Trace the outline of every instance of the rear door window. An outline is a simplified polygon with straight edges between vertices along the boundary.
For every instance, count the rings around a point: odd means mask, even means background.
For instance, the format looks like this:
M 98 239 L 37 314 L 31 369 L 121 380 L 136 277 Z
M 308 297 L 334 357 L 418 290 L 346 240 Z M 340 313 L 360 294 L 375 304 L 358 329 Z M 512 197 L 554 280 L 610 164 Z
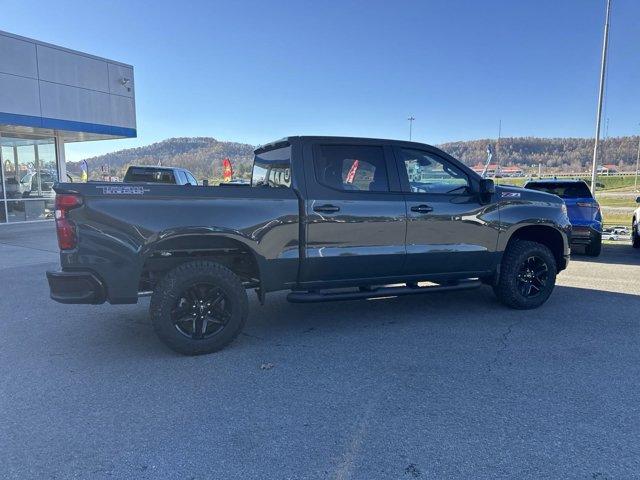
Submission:
M 314 157 L 314 168 L 317 181 L 321 184 L 332 189 L 344 191 L 389 192 L 389 184 L 383 148 L 375 146 L 337 145 L 320 145 Z
M 183 185 L 188 183 L 187 180 L 185 173 L 182 171 L 178 170 L 176 172 L 178 179 L 178 183 Z
M 592 198 L 592 195 L 586 183 L 582 182 L 544 182 L 534 183 L 536 182 L 525 185 L 525 188 L 544 192 L 553 194 L 563 198 Z

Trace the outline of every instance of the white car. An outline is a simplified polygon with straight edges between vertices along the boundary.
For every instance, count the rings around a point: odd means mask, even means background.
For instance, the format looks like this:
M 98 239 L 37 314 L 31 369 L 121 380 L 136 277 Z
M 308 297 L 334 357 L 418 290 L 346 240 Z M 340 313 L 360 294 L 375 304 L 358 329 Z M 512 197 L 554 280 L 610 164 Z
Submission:
M 633 248 L 640 248 L 640 206 L 634 212 L 632 220 L 632 230 L 631 235 Z M 640 196 L 636 198 L 636 203 L 640 205 Z

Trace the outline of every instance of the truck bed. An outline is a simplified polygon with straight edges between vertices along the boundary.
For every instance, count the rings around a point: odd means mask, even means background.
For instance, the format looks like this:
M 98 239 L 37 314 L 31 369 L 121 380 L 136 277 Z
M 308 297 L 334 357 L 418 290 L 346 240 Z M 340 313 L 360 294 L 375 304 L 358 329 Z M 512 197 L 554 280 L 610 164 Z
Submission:
M 80 194 L 84 205 L 70 211 L 68 215 L 78 228 L 78 249 L 61 252 L 62 270 L 72 270 L 81 264 L 85 270 L 98 265 L 102 282 L 110 287 L 105 296 L 112 303 L 136 303 L 142 269 L 153 271 L 157 263 L 166 263 L 183 252 L 200 253 L 205 256 L 236 251 L 250 257 L 245 260 L 258 268 L 266 291 L 295 283 L 297 274 L 300 242 L 299 200 L 294 190 L 286 188 L 248 188 L 244 186 L 194 186 L 92 182 L 88 183 L 61 183 L 55 186 L 57 194 Z

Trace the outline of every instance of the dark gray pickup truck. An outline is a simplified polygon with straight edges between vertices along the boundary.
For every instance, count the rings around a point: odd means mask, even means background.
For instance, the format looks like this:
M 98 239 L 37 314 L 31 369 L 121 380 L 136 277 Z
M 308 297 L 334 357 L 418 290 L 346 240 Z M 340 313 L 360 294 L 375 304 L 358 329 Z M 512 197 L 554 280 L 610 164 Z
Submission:
M 563 201 L 554 195 L 512 187 L 497 187 L 439 149 L 419 143 L 372 139 L 303 136 L 286 138 L 257 148 L 250 186 L 187 187 L 175 185 L 99 183 L 63 183 L 56 185 L 56 220 L 62 270 L 47 273 L 52 299 L 64 303 L 136 303 L 141 295 L 151 295 L 150 312 L 155 331 L 170 348 L 185 354 L 204 354 L 223 348 L 241 332 L 248 312 L 247 289 L 254 289 L 262 303 L 267 292 L 289 289 L 288 301 L 309 302 L 395 296 L 491 285 L 501 302 L 516 309 L 536 308 L 546 301 L 554 288 L 556 273 L 566 268 L 570 252 L 567 239 L 571 229 Z

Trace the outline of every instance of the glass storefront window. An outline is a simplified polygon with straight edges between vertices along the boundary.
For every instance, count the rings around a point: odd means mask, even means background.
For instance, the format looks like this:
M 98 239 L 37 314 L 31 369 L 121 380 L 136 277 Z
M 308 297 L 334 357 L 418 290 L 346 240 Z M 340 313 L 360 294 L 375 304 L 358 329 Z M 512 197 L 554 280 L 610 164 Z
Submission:
M 54 205 L 53 200 L 37 199 L 33 200 L 13 200 L 7 201 L 8 222 L 14 222 L 54 219 Z
M 0 177 L 0 222 L 12 222 L 42 220 L 52 218 L 55 195 L 53 188 L 54 183 L 58 180 L 58 173 L 56 157 L 55 141 L 54 137 L 44 137 L 28 135 L 22 136 L 7 136 L 0 134 L 0 159 L 2 163 L 2 171 Z

